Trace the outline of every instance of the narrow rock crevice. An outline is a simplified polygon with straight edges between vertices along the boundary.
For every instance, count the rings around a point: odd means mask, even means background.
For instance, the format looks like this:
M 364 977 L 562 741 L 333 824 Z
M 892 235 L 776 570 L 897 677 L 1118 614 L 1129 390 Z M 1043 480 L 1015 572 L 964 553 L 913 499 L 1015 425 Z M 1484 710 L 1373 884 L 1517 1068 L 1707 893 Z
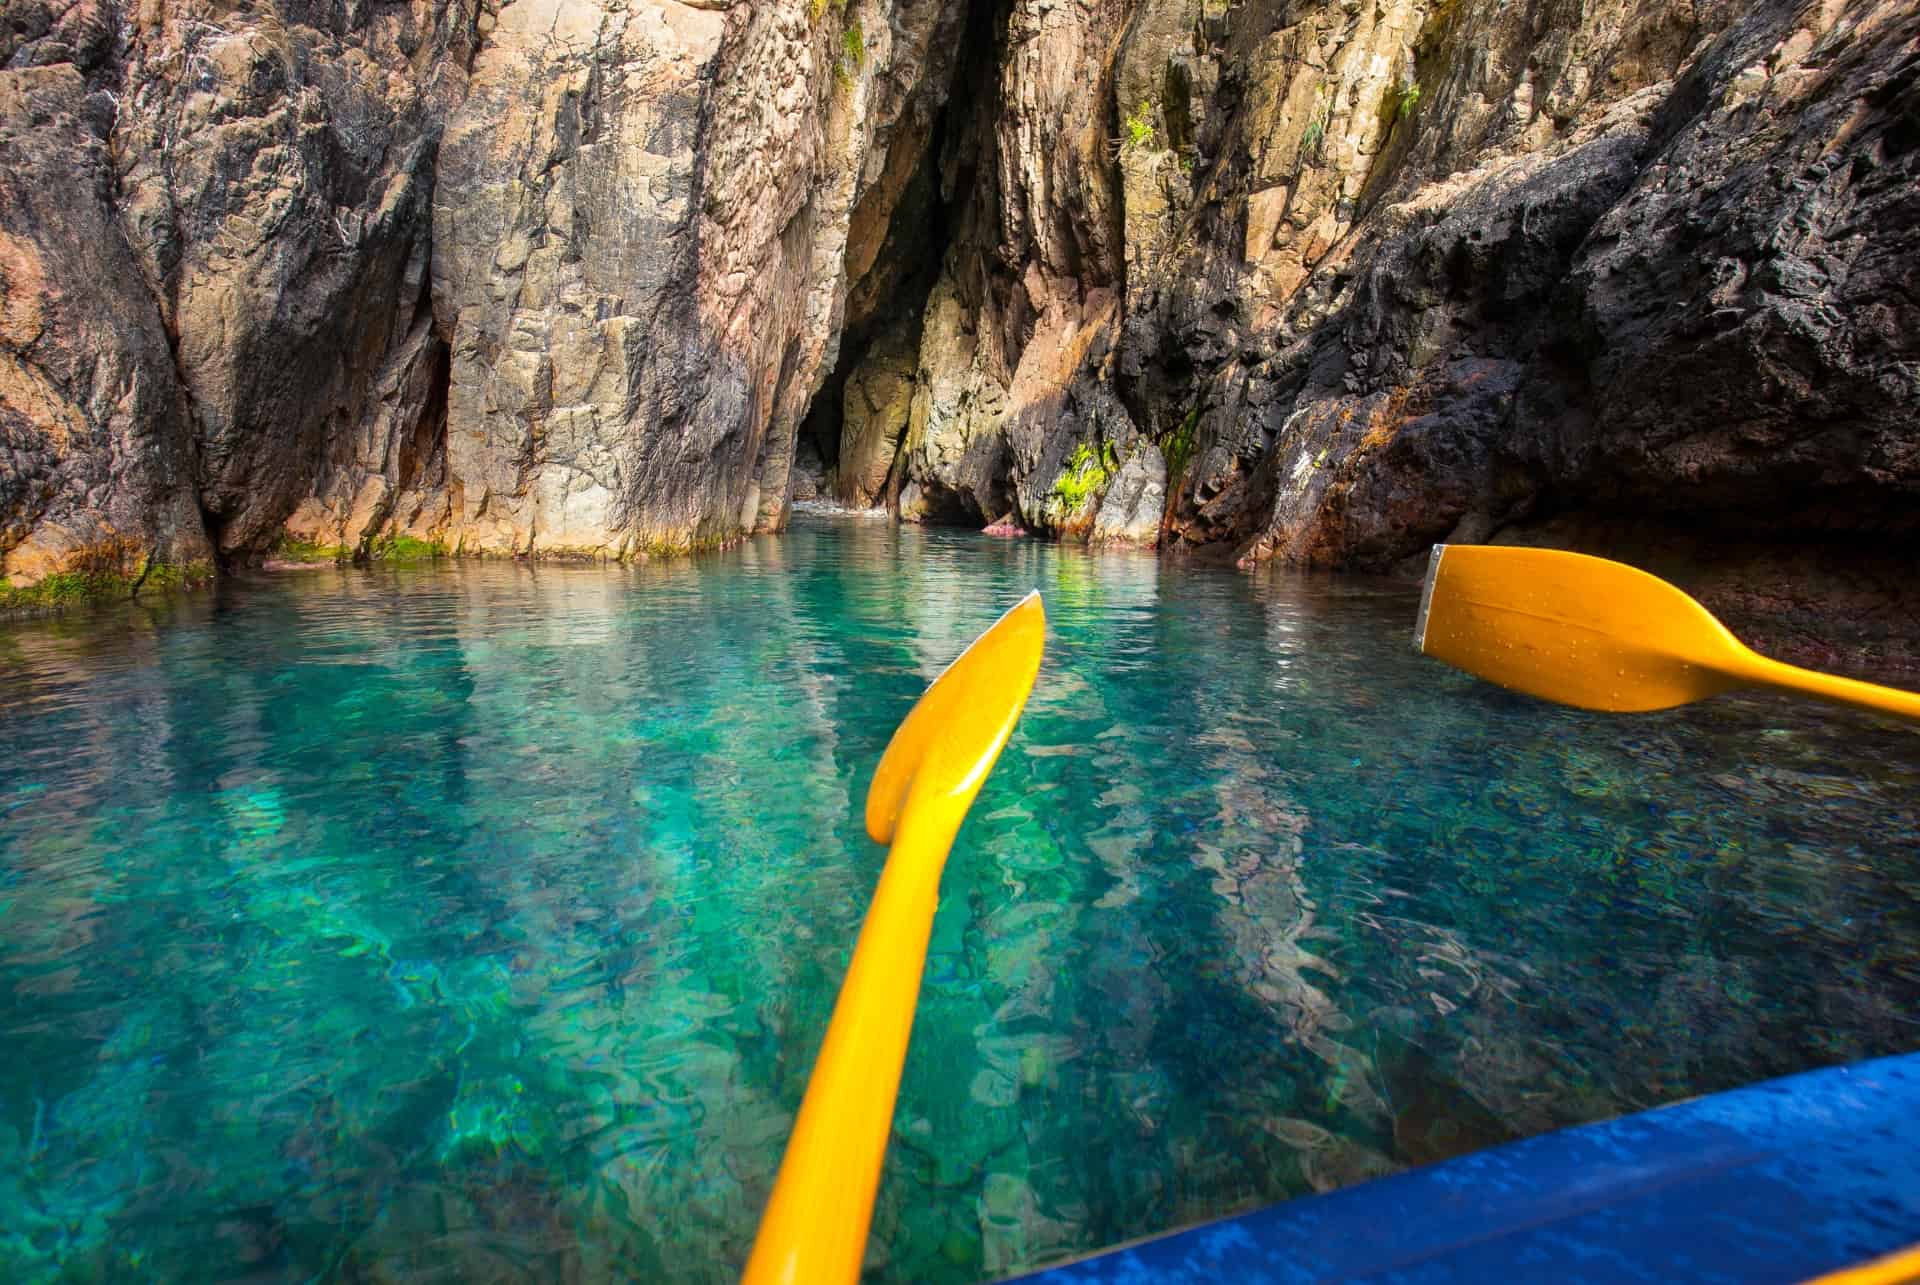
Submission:
M 965 6 L 956 47 L 939 51 L 950 82 L 893 208 L 883 239 L 868 264 L 854 261 L 867 240 L 868 207 L 892 195 L 883 180 L 851 214 L 846 306 L 837 359 L 812 401 L 801 429 L 796 461 L 795 499 L 825 498 L 854 508 L 896 504 L 920 362 L 924 316 L 933 290 L 953 252 L 957 226 L 974 189 L 955 172 L 975 173 L 978 163 L 970 154 L 980 130 L 980 97 L 996 63 L 996 26 L 1005 24 L 1000 0 L 976 0 Z
M 885 484 L 906 428 L 918 354 L 922 314 L 943 257 L 950 224 L 949 213 L 938 200 L 933 177 L 935 151 L 929 148 L 901 200 L 873 268 L 849 292 L 848 317 L 841 335 L 838 360 L 814 399 L 801 428 L 801 458 L 818 473 L 813 483 L 820 496 L 851 507 L 874 507 L 884 501 Z

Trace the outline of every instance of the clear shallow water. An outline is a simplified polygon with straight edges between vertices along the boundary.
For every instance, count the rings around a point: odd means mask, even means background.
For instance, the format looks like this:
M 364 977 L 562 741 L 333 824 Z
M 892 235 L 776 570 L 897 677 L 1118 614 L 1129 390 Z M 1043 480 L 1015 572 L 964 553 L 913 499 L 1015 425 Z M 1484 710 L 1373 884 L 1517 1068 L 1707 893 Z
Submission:
M 1029 586 L 1044 591 L 1053 635 L 1034 700 L 951 859 L 875 1229 L 874 1280 L 975 1280 L 1492 1141 L 1920 1042 L 1920 735 L 1858 716 L 1758 698 L 1633 719 L 1556 710 L 1485 687 L 1408 653 L 1415 594 L 1377 582 L 1231 573 L 969 535 L 819 523 L 709 559 L 624 570 L 494 567 L 282 575 L 183 602 L 0 630 L 0 1279 L 727 1279 L 742 1263 L 881 856 L 858 831 L 859 802 L 887 736 L 929 678 Z

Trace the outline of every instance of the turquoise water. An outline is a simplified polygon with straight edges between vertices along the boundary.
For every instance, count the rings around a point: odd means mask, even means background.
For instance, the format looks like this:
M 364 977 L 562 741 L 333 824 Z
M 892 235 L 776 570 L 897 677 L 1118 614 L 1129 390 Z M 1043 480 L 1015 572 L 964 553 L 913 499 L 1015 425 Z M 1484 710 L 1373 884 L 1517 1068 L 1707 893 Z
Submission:
M 929 678 L 1027 588 L 1040 587 L 1052 620 L 1049 657 L 1027 714 L 949 863 L 869 1264 L 872 1280 L 971 1281 L 1499 1140 L 1818 1065 L 1920 1046 L 1920 735 L 1858 716 L 1756 697 L 1625 719 L 1554 709 L 1477 684 L 1408 652 L 1416 596 L 1402 585 L 1161 565 L 1152 558 L 859 523 L 809 526 L 705 559 L 624 569 L 489 566 L 284 574 L 186 600 L 0 630 L 0 1279 L 727 1279 L 742 1263 L 881 856 L 858 830 L 859 801 L 888 734 Z

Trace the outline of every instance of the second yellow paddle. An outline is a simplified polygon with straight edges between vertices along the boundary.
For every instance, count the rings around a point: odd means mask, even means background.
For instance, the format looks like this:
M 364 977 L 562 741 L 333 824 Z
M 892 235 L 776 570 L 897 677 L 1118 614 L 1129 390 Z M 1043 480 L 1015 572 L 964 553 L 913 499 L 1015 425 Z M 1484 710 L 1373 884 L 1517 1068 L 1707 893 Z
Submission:
M 1620 712 L 1659 710 L 1743 687 L 1774 688 L 1920 722 L 1920 694 L 1802 669 L 1765 658 L 1743 645 L 1700 604 L 1671 584 L 1628 565 L 1585 555 L 1546 549 L 1441 544 L 1433 548 L 1415 635 L 1415 649 L 1513 690 L 1582 708 Z
M 911 1030 L 943 867 L 961 823 L 1015 726 L 1036 678 L 1044 646 L 1045 614 L 1037 591 L 1012 608 L 937 677 L 893 734 L 869 790 L 864 821 L 871 839 L 892 844 L 801 1105 L 746 1272 L 749 1284 L 820 1285 L 857 1281 Z

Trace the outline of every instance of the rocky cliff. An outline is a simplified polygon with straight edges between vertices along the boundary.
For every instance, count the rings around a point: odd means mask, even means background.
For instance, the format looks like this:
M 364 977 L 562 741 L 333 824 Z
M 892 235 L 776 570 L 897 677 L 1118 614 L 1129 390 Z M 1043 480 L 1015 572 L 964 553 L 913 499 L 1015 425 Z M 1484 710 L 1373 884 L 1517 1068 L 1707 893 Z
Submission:
M 255 558 L 284 536 L 363 555 L 401 534 L 480 554 L 623 555 L 711 543 L 783 521 L 797 429 L 836 355 L 850 300 L 897 272 L 880 253 L 934 131 L 951 79 L 941 59 L 965 13 L 931 0 L 798 0 L 777 4 L 420 0 L 402 4 L 8 3 L 0 41 L 0 214 L 4 336 L 0 341 L 0 571 L 27 582 L 112 548 L 170 560 Z
M 1842 608 L 1865 646 L 1912 633 L 1920 478 L 1920 13 L 1897 0 L 973 0 L 426 1 L 348 4 L 6 0 L 0 56 L 0 568 L 18 583 L 105 557 L 123 566 L 255 559 L 286 535 L 365 557 L 401 535 L 476 554 L 618 556 L 690 548 L 781 525 L 796 489 L 917 516 L 1312 565 L 1405 569 L 1433 540 L 1536 540 L 1631 554 L 1780 633 Z
M 1238 560 L 1408 570 L 1436 539 L 1540 541 L 1629 556 L 1683 580 L 1743 625 L 1792 650 L 1804 626 L 1893 660 L 1920 660 L 1913 574 L 1920 490 L 1920 12 L 1900 3 L 1649 4 L 1402 0 L 1226 5 L 1204 1 L 1070 6 L 1014 3 L 995 80 L 977 102 L 982 174 L 925 315 L 915 415 L 906 440 L 908 512 L 1214 550 Z M 1052 97 L 1058 86 L 1100 86 L 1096 110 Z

